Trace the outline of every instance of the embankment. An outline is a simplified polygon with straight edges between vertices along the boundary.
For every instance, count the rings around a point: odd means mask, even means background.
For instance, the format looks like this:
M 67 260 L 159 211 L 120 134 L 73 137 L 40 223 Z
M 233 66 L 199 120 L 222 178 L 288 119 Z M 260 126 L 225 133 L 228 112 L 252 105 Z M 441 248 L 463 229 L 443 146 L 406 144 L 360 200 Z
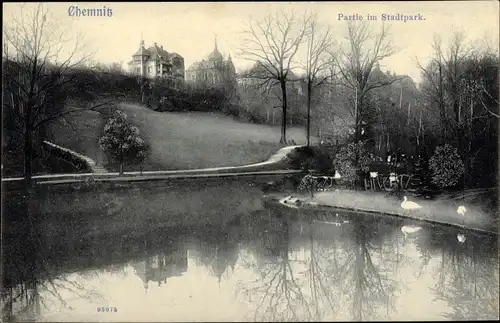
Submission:
M 457 200 L 418 200 L 411 196 L 411 200 L 416 202 L 422 207 L 417 210 L 405 211 L 401 206 L 401 200 L 394 196 L 389 196 L 385 193 L 339 190 L 327 192 L 317 192 L 312 198 L 308 195 L 296 195 L 303 203 L 297 207 L 294 203 L 288 203 L 292 209 L 326 209 L 353 212 L 360 214 L 366 214 L 404 218 L 416 221 L 456 227 L 489 234 L 498 234 L 498 219 L 495 215 L 495 210 L 489 209 L 487 200 L 492 197 L 485 197 L 481 203 L 477 202 L 480 200 L 476 195 L 475 201 Z M 287 207 L 287 203 L 283 204 L 278 202 L 286 196 L 276 194 L 267 197 L 266 201 L 276 205 L 280 203 L 283 207 Z M 465 215 L 461 215 L 456 212 L 459 205 L 465 206 L 467 211 Z

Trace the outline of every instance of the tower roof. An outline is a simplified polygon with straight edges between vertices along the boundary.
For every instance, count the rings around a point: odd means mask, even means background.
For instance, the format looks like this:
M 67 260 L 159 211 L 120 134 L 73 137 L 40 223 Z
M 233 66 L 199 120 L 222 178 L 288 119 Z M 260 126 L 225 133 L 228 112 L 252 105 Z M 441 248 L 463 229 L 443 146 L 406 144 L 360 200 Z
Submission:
M 144 55 L 148 56 L 152 54 L 146 49 L 144 47 L 140 47 L 135 53 L 133 56 Z
M 222 60 L 223 58 L 222 54 L 216 49 L 214 49 L 214 50 L 208 57 L 209 60 L 213 60 L 217 59 L 218 60 Z
M 144 44 L 145 44 L 141 34 L 141 39 L 139 49 L 135 52 L 133 56 L 140 56 L 138 55 L 149 56 L 150 54 L 151 53 L 147 50 L 145 48 Z
M 147 50 L 151 55 L 151 59 L 158 59 L 166 62 L 169 61 L 170 57 L 170 54 L 165 50 L 157 45 L 157 43 L 154 43 L 154 46 L 149 47 Z
M 214 45 L 214 49 L 210 55 L 208 57 L 209 60 L 221 60 L 223 59 L 223 55 L 218 51 L 217 44 L 217 38 L 215 35 Z

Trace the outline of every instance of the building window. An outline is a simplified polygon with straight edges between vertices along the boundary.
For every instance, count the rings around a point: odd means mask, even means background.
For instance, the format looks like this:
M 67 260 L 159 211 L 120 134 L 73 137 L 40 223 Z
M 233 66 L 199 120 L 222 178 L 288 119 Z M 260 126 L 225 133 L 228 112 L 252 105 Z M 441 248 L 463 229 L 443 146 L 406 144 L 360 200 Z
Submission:
M 148 68 L 148 73 L 150 73 L 151 75 L 152 69 L 150 65 Z

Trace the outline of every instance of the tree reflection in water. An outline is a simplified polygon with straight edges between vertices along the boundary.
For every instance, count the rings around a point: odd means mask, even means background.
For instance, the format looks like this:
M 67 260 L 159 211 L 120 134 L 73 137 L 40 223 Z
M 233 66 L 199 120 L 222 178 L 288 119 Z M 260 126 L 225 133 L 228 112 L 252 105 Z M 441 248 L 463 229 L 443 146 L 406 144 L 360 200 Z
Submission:
M 335 246 L 335 240 L 331 241 L 332 245 L 331 247 L 332 253 L 328 253 L 329 249 L 324 248 L 319 244 L 315 243 L 314 234 L 314 230 L 312 216 L 309 216 L 309 248 L 310 255 L 308 267 L 308 277 L 310 290 L 312 297 L 312 305 L 314 312 L 313 320 L 319 321 L 329 316 L 333 316 L 336 310 L 336 300 L 338 297 L 329 285 L 330 284 L 334 284 L 340 282 L 336 278 L 335 273 L 337 273 L 339 264 Z M 321 265 L 321 261 L 331 262 L 333 267 L 328 268 L 328 266 L 322 267 Z M 322 312 L 320 308 L 322 304 L 326 304 L 325 308 Z M 332 312 L 326 312 L 330 310 Z
M 38 321 L 44 309 L 52 308 L 54 301 L 65 307 L 71 308 L 61 294 L 68 293 L 79 298 L 90 300 L 102 298 L 98 293 L 75 280 L 69 279 L 69 275 L 59 275 L 54 273 L 57 269 L 55 255 L 46 248 L 48 238 L 44 238 L 39 225 L 39 220 L 28 211 L 30 193 L 26 193 L 24 198 L 18 198 L 16 207 L 9 206 L 8 210 L 15 210 L 4 218 L 2 237 L 2 308 L 2 321 Z
M 433 289 L 437 299 L 444 301 L 450 306 L 451 310 L 442 316 L 454 320 L 482 320 L 499 319 L 499 270 L 497 237 L 475 235 L 470 233 L 466 242 L 462 244 L 457 241 L 455 229 L 442 232 L 436 230 L 434 236 L 439 236 L 439 240 L 434 237 L 432 241 L 436 247 L 441 249 L 441 259 L 437 274 L 437 282 Z
M 99 293 L 74 279 L 70 279 L 68 275 L 60 275 L 55 279 L 51 273 L 53 271 L 49 268 L 46 260 L 34 257 L 31 266 L 24 261 L 11 265 L 18 271 L 15 273 L 4 273 L 4 275 L 15 275 L 15 277 L 3 278 L 10 281 L 8 282 L 4 280 L 4 288 L 2 292 L 2 312 L 4 321 L 39 321 L 43 309 L 53 308 L 55 303 L 56 307 L 62 306 L 71 309 L 65 299 L 68 297 L 68 291 L 71 296 L 91 301 L 95 301 L 104 298 Z M 88 271 L 87 276 L 91 274 L 95 276 L 95 271 Z M 20 269 L 29 266 L 28 272 Z M 9 261 L 16 261 L 12 259 Z
M 291 258 L 290 237 L 291 224 L 288 214 L 273 209 L 267 219 L 262 219 L 261 223 L 256 223 L 254 218 L 249 225 L 262 227 L 262 223 L 268 223 L 265 229 L 258 232 L 252 228 L 248 230 L 259 234 L 257 242 L 261 246 L 255 251 L 257 259 L 255 259 L 256 267 L 250 262 L 241 261 L 241 265 L 258 271 L 260 275 L 255 281 L 240 282 L 238 287 L 241 293 L 249 299 L 250 303 L 256 303 L 255 311 L 252 320 L 257 321 L 291 321 L 310 320 L 312 316 L 309 303 L 303 290 L 304 281 L 304 273 L 299 266 L 304 264 L 304 260 Z
M 290 249 L 290 231 L 293 223 L 286 211 L 273 210 L 273 215 L 277 225 L 267 225 L 267 240 L 275 243 L 268 247 L 274 257 L 258 266 L 262 277 L 253 282 L 240 284 L 243 294 L 251 297 L 250 302 L 258 299 L 259 303 L 255 310 L 253 321 L 292 321 L 344 320 L 349 319 L 346 315 L 355 320 L 375 319 L 380 312 L 377 307 L 385 306 L 386 312 L 393 306 L 392 296 L 396 288 L 395 281 L 388 277 L 389 268 L 385 268 L 386 264 L 381 258 L 382 251 L 378 223 L 363 219 L 338 226 L 319 225 L 311 220 L 318 215 L 308 215 L 308 242 L 302 251 L 306 254 L 302 257 L 297 256 L 298 251 Z M 342 312 L 342 308 L 351 308 L 351 315 Z M 265 249 L 257 257 L 265 257 Z
M 346 296 L 346 300 L 352 302 L 351 312 L 353 320 L 364 320 L 383 319 L 381 316 L 382 311 L 378 310 L 379 307 L 385 307 L 385 312 L 389 315 L 389 310 L 393 308 L 393 295 L 396 289 L 395 281 L 389 277 L 388 273 L 391 271 L 390 262 L 382 260 L 382 246 L 374 241 L 380 230 L 380 223 L 367 220 L 370 218 L 360 218 L 352 222 L 353 238 L 349 244 L 345 251 L 348 255 L 346 264 L 343 266 L 345 271 L 352 273 L 352 279 L 345 279 L 342 289 Z

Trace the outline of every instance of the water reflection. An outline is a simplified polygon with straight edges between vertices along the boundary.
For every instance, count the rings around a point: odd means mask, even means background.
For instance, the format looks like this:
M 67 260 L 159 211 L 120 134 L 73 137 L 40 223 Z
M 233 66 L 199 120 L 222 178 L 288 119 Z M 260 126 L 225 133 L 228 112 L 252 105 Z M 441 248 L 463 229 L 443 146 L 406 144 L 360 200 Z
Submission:
M 66 240 L 47 237 L 23 223 L 16 224 L 25 229 L 26 235 L 5 235 L 3 310 L 5 320 L 60 321 L 69 320 L 160 321 L 338 321 L 465 319 L 498 319 L 499 270 L 497 238 L 468 233 L 464 244 L 456 240 L 457 230 L 374 216 L 291 210 L 277 206 L 250 213 L 236 215 L 224 225 L 204 226 L 152 230 L 139 236 L 128 236 Z M 96 306 L 113 306 L 119 308 L 116 313 L 96 313 Z M 419 227 L 406 240 L 402 228 Z
M 438 278 L 436 283 L 432 288 L 438 299 L 442 300 L 449 304 L 450 308 L 444 315 L 453 320 L 472 320 L 477 318 L 486 319 L 498 319 L 498 273 L 498 259 L 494 253 L 490 254 L 481 252 L 483 250 L 493 249 L 495 247 L 493 241 L 489 240 L 482 240 L 485 238 L 471 235 L 464 245 L 457 241 L 446 248 L 441 249 L 440 262 L 437 273 Z
M 219 285 L 224 277 L 222 276 L 228 277 L 230 272 L 234 272 L 235 266 L 238 260 L 238 251 L 239 228 L 236 221 L 226 226 L 226 230 L 217 230 L 204 239 L 195 239 L 190 245 L 190 256 L 195 259 L 196 264 L 199 266 L 205 266 L 213 277 L 217 278 Z
M 135 274 L 142 280 L 145 291 L 147 290 L 150 282 L 156 282 L 160 286 L 167 283 L 167 278 L 182 276 L 183 273 L 187 271 L 187 250 L 184 245 L 180 244 L 181 245 L 174 245 L 166 250 L 153 255 L 148 255 L 146 250 L 146 253 L 145 259 L 132 264 Z

